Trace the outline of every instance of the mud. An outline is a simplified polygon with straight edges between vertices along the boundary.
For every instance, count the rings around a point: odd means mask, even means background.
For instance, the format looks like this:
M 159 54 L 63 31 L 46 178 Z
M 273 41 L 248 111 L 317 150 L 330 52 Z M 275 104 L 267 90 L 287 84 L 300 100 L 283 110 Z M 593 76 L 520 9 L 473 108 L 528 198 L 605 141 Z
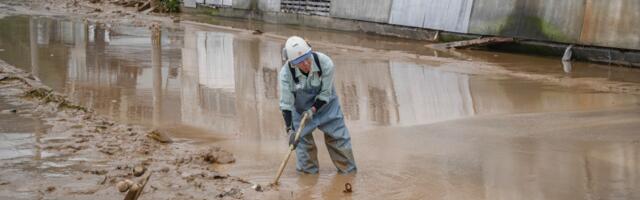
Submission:
M 132 179 L 146 173 L 155 173 L 142 199 L 172 198 L 185 199 L 218 197 L 235 199 L 248 197 L 259 198 L 249 182 L 215 170 L 216 165 L 233 163 L 233 155 L 219 148 L 203 149 L 201 153 L 193 152 L 194 146 L 185 143 L 165 144 L 144 136 L 148 129 L 138 126 L 121 124 L 105 118 L 70 102 L 65 96 L 54 91 L 35 80 L 32 75 L 0 61 L 0 76 L 7 77 L 0 81 L 0 93 L 3 110 L 11 110 L 1 114 L 3 143 L 0 192 L 0 197 L 14 199 L 69 199 L 112 199 L 119 196 L 125 197 L 115 189 L 116 182 Z M 19 124 L 33 124 L 30 126 L 14 126 L 15 121 Z
M 25 104 L 18 97 L 4 99 L 1 119 L 6 120 L 7 150 L 2 152 L 3 174 L 0 179 L 0 196 L 15 198 L 90 198 L 121 195 L 114 186 L 119 181 L 133 177 L 133 167 L 141 165 L 155 173 L 142 199 L 191 198 L 304 199 L 635 199 L 640 192 L 637 188 L 638 121 L 640 117 L 640 70 L 577 62 L 566 68 L 560 61 L 549 58 L 467 50 L 445 52 L 425 50 L 424 44 L 397 39 L 266 24 L 257 24 L 263 34 L 254 34 L 255 22 L 239 20 L 222 20 L 215 26 L 183 20 L 176 24 L 168 17 L 131 14 L 86 12 L 81 16 L 20 16 L 20 7 L 12 5 L 15 11 L 0 20 L 10 30 L 0 32 L 1 59 L 32 74 L 26 82 L 42 82 L 79 107 L 59 109 L 60 98 L 46 96 L 48 91 L 35 90 L 35 95 L 55 102 L 42 105 Z M 337 67 L 335 84 L 352 138 L 359 173 L 347 176 L 337 175 L 323 144 L 319 146 L 320 175 L 297 175 L 292 164 L 286 169 L 278 188 L 265 187 L 274 177 L 278 166 L 287 149 L 277 98 L 277 73 L 281 65 L 280 52 L 285 35 L 299 34 L 309 38 L 315 49 L 331 55 Z M 25 82 L 3 74 L 8 92 Z M 172 143 L 159 143 L 156 136 L 147 136 L 151 129 L 170 136 Z M 90 116 L 66 112 L 82 107 L 96 112 Z M 158 36 L 146 27 L 153 21 L 163 25 Z M 46 180 L 39 184 L 26 181 L 35 178 Z M 352 184 L 351 192 L 344 192 L 346 183 Z M 47 114 L 32 117 L 33 110 Z M 319 144 L 323 141 L 320 133 L 315 133 Z M 265 192 L 256 192 L 258 183 Z M 61 8 L 61 14 L 72 12 Z M 23 183 L 32 187 L 17 187 Z

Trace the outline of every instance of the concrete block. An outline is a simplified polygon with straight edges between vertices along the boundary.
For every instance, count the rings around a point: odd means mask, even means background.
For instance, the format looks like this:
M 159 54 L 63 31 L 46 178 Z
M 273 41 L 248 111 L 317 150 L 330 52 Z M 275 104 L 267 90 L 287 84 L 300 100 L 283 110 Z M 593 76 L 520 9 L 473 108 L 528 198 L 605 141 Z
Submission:
M 358 20 L 374 22 L 387 23 L 389 19 L 389 15 L 391 6 L 391 0 L 331 0 L 331 7 L 330 16 L 333 17 Z
M 561 42 L 578 42 L 584 13 L 584 0 L 571 0 L 565 1 L 543 0 L 484 0 L 474 2 L 472 14 L 469 26 L 469 33 L 488 35 L 508 36 L 531 39 Z
M 186 7 L 191 8 L 195 8 L 196 6 L 196 0 L 184 0 L 183 2 L 183 6 Z
M 474 0 L 451 0 L 447 1 L 433 0 L 425 0 L 425 13 L 423 25 L 422 27 L 425 28 L 437 30 L 442 30 L 460 33 L 466 33 L 468 30 L 469 20 Z
M 258 1 L 256 0 L 233 0 L 231 3 L 232 8 L 239 9 L 250 9 L 251 7 L 252 1 Z
M 422 27 L 424 24 L 424 19 L 426 10 L 424 8 L 426 4 L 426 1 L 416 0 L 395 0 L 392 2 L 391 9 L 389 19 L 389 23 L 391 24 L 407 26 L 416 27 Z
M 263 11 L 272 12 L 280 12 L 281 0 L 259 0 L 258 5 L 259 10 Z
M 451 0 L 447 1 L 431 0 L 394 0 L 392 3 L 389 22 L 391 24 L 416 27 L 420 27 L 437 30 L 442 30 L 461 33 L 466 33 L 468 29 L 469 19 L 471 13 L 474 0 Z
M 580 44 L 631 49 L 640 50 L 640 19 L 640 1 L 622 0 L 612 0 L 606 1 L 590 0 L 586 0 L 586 7 L 584 13 L 584 24 L 582 28 L 582 32 L 580 39 Z

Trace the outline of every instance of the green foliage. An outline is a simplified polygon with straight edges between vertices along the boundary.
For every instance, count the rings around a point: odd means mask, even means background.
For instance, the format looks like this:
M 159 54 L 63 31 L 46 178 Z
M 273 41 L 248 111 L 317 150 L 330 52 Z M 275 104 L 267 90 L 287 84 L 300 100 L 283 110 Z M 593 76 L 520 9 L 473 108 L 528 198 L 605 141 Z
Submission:
M 160 0 L 163 7 L 165 11 L 170 12 L 179 12 L 180 10 L 180 1 L 178 0 Z

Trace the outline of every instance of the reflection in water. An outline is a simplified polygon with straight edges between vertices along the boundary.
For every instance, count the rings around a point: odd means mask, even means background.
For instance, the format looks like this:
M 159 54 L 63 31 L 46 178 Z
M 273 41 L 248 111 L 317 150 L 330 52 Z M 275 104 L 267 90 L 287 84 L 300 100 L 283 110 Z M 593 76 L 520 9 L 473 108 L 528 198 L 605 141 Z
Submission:
M 151 51 L 152 67 L 153 71 L 152 73 L 153 89 L 152 93 L 153 97 L 153 125 L 156 127 L 160 125 L 161 108 L 162 100 L 162 77 L 161 70 L 162 66 L 161 61 L 161 54 L 162 50 L 161 41 L 161 30 L 156 26 L 152 26 L 151 31 L 151 44 L 152 46 Z
M 219 136 L 257 136 L 271 138 L 279 137 L 282 130 L 279 120 L 277 85 L 277 75 L 282 62 L 279 57 L 281 41 L 264 38 L 241 37 L 232 33 L 209 31 L 202 27 L 186 26 L 184 31 L 163 30 L 167 33 L 154 36 L 144 27 L 113 26 L 106 24 L 89 24 L 85 22 L 57 21 L 45 18 L 30 18 L 28 24 L 30 59 L 29 66 L 17 65 L 36 73 L 47 72 L 41 79 L 78 101 L 121 120 L 145 124 L 184 125 L 210 131 Z M 584 109 L 633 104 L 638 100 L 636 96 L 575 92 L 560 88 L 551 89 L 540 87 L 538 83 L 522 82 L 514 85 L 512 80 L 493 80 L 440 70 L 434 65 L 382 59 L 365 59 L 328 49 L 327 53 L 332 55 L 337 68 L 335 85 L 348 123 L 353 131 L 362 131 L 384 126 L 404 126 L 438 122 L 478 115 Z M 20 60 L 14 56 L 8 60 Z
M 563 71 L 566 73 L 571 73 L 572 69 L 572 65 L 571 61 L 562 61 Z
M 353 196 L 366 199 L 385 197 L 397 198 L 470 199 L 613 199 L 619 197 L 636 198 L 638 146 L 613 142 L 604 144 L 575 141 L 552 143 L 532 139 L 525 140 L 512 136 L 501 138 L 480 138 L 476 135 L 454 136 L 447 130 L 424 130 L 419 125 L 480 115 L 585 110 L 634 105 L 640 101 L 637 96 L 612 93 L 601 93 L 554 86 L 529 81 L 478 76 L 442 70 L 437 64 L 364 56 L 367 52 L 350 52 L 319 46 L 318 50 L 331 55 L 336 67 L 335 86 L 354 141 L 354 150 L 364 168 L 354 177 L 333 176 L 327 155 L 320 153 L 321 174 L 331 174 L 297 179 L 283 177 L 284 184 L 296 184 L 301 193 L 293 195 L 299 198 L 346 198 L 342 194 L 344 182 L 351 182 L 355 188 Z M 277 76 L 282 64 L 280 57 L 282 41 L 261 36 L 245 35 L 189 25 L 177 30 L 169 29 L 151 30 L 141 27 L 22 17 L 8 17 L 0 20 L 10 31 L 0 31 L 0 48 L 13 50 L 0 52 L 0 58 L 37 75 L 47 84 L 78 102 L 121 121 L 161 128 L 187 127 L 187 129 L 176 128 L 175 135 L 188 137 L 198 130 L 207 135 L 244 138 L 241 140 L 216 141 L 237 154 L 238 161 L 232 170 L 235 174 L 258 179 L 270 179 L 273 173 L 263 169 L 273 168 L 280 160 L 283 128 L 278 103 Z M 406 133 L 397 130 L 419 126 Z
M 473 100 L 469 86 L 469 76 L 443 71 L 414 64 L 396 62 L 392 62 L 391 72 L 398 101 L 400 117 L 403 125 L 411 125 L 434 122 L 459 118 L 476 114 L 474 110 Z

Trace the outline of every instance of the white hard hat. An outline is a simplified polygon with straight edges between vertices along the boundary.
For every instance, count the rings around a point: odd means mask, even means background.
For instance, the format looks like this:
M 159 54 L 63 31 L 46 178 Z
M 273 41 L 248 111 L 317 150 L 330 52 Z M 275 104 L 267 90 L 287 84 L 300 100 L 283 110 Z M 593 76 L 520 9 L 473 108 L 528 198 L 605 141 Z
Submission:
M 311 48 L 307 42 L 302 38 L 297 36 L 290 36 L 292 37 L 288 38 L 286 42 L 282 52 L 284 60 L 291 63 L 289 64 L 295 65 L 301 62 L 307 58 L 311 55 Z

